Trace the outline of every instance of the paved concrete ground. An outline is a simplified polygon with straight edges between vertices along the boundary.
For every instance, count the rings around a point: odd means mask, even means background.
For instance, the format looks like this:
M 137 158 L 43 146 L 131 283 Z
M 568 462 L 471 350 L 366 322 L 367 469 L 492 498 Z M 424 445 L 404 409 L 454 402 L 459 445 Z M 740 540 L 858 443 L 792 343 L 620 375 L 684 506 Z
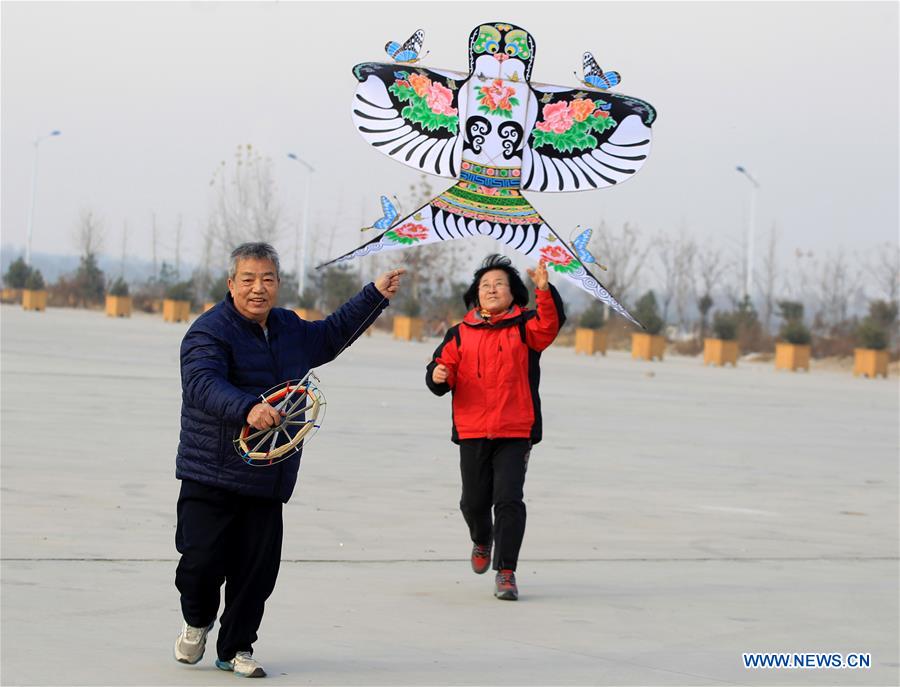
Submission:
M 743 364 L 736 369 L 704 368 L 697 359 L 670 357 L 662 363 L 635 362 L 622 352 L 588 359 L 562 347 L 544 354 L 545 441 L 533 451 L 526 488 L 529 522 L 519 570 L 520 602 L 494 601 L 491 578 L 469 572 L 467 534 L 456 507 L 459 489 L 455 448 L 449 443 L 449 399 L 434 398 L 423 386 L 423 366 L 437 342 L 399 343 L 377 332 L 319 371 L 329 404 L 325 427 L 307 450 L 296 495 L 285 510 L 285 561 L 255 649 L 276 683 L 311 685 L 615 685 L 800 684 L 897 685 L 898 680 L 898 380 L 866 380 L 835 372 L 776 373 L 769 364 Z M 41 315 L 2 305 L 2 402 L 2 684 L 231 685 L 234 678 L 212 667 L 213 651 L 195 668 L 174 663 L 170 648 L 180 624 L 174 577 L 174 463 L 179 407 L 178 344 L 186 328 L 145 315 L 114 321 L 96 312 L 51 309 Z M 747 651 L 871 653 L 870 670 L 745 670 L 740 655 Z

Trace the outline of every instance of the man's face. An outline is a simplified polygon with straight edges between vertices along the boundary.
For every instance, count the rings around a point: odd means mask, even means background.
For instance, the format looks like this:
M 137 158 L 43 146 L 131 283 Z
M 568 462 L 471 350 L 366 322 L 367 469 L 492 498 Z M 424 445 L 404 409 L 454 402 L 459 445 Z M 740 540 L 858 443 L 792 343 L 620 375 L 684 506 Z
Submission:
M 513 302 L 508 276 L 505 271 L 497 269 L 486 272 L 479 281 L 478 296 L 480 306 L 493 315 L 502 313 L 509 309 Z
M 267 259 L 246 258 L 238 260 L 235 277 L 228 280 L 228 287 L 234 300 L 235 307 L 241 315 L 261 324 L 265 324 L 269 312 L 276 304 L 279 285 L 279 279 L 273 262 Z

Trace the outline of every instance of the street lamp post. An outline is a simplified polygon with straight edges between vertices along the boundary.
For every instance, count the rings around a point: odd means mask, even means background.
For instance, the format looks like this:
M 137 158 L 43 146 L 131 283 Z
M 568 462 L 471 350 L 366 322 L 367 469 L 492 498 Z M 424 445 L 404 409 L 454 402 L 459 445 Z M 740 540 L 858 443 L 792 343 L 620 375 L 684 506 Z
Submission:
M 305 189 L 304 209 L 302 227 L 302 241 L 295 236 L 295 268 L 299 272 L 298 276 L 299 280 L 298 287 L 299 291 L 299 295 L 302 299 L 305 288 L 305 280 L 307 256 L 308 225 L 309 217 L 310 189 L 312 174 L 316 171 L 309 163 L 293 153 L 288 153 L 288 158 L 296 161 L 304 166 L 308 172 L 306 180 Z M 302 243 L 302 259 L 298 261 L 297 256 L 297 246 Z
M 31 250 L 33 227 L 33 219 L 35 202 L 39 143 L 44 139 L 61 135 L 61 131 L 57 130 L 53 130 L 48 134 L 36 138 L 33 143 L 34 149 L 32 182 L 31 187 L 31 197 L 28 216 L 27 229 L 26 251 L 25 260 L 27 265 L 31 266 Z
M 745 299 L 748 299 L 751 291 L 754 258 L 755 225 L 756 203 L 756 198 L 759 187 L 759 184 L 753 177 L 745 167 L 738 165 L 735 170 L 742 174 L 750 181 L 751 185 L 750 210 L 749 215 L 747 245 L 747 258 L 745 282 Z

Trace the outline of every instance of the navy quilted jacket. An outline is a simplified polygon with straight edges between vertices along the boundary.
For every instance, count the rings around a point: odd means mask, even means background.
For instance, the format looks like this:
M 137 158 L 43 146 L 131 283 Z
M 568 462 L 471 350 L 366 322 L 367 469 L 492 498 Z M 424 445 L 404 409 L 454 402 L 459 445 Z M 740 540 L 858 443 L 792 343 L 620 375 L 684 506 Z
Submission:
M 241 316 L 236 309 L 230 296 L 202 315 L 191 325 L 182 342 L 180 352 L 182 389 L 181 430 L 176 462 L 176 478 L 196 481 L 243 494 L 287 501 L 293 492 L 299 467 L 299 455 L 270 467 L 249 466 L 237 455 L 232 442 L 262 393 L 286 380 L 302 378 L 309 370 L 333 360 L 351 336 L 356 338 L 375 320 L 388 303 L 371 282 L 325 320 L 312 322 L 302 320 L 291 310 L 273 307 L 267 319 L 268 342 L 261 326 Z

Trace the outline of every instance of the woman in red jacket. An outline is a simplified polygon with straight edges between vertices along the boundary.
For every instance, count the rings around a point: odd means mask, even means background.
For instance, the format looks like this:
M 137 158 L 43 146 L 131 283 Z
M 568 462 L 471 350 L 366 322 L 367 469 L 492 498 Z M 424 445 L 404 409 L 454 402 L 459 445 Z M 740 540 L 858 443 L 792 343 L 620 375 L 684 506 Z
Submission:
M 526 521 L 523 487 L 531 446 L 541 440 L 541 416 L 538 390 L 540 353 L 553 342 L 566 318 L 558 291 L 549 282 L 545 264 L 527 272 L 535 286 L 536 310 L 526 308 L 529 298 L 528 290 L 508 258 L 494 254 L 487 256 L 463 298 L 469 311 L 462 322 L 449 329 L 427 368 L 426 384 L 437 396 L 452 391 L 452 442 L 459 444 L 462 484 L 460 507 L 474 543 L 470 560 L 474 571 L 481 575 L 490 567 L 492 543 L 497 599 L 517 600 L 515 573 Z

